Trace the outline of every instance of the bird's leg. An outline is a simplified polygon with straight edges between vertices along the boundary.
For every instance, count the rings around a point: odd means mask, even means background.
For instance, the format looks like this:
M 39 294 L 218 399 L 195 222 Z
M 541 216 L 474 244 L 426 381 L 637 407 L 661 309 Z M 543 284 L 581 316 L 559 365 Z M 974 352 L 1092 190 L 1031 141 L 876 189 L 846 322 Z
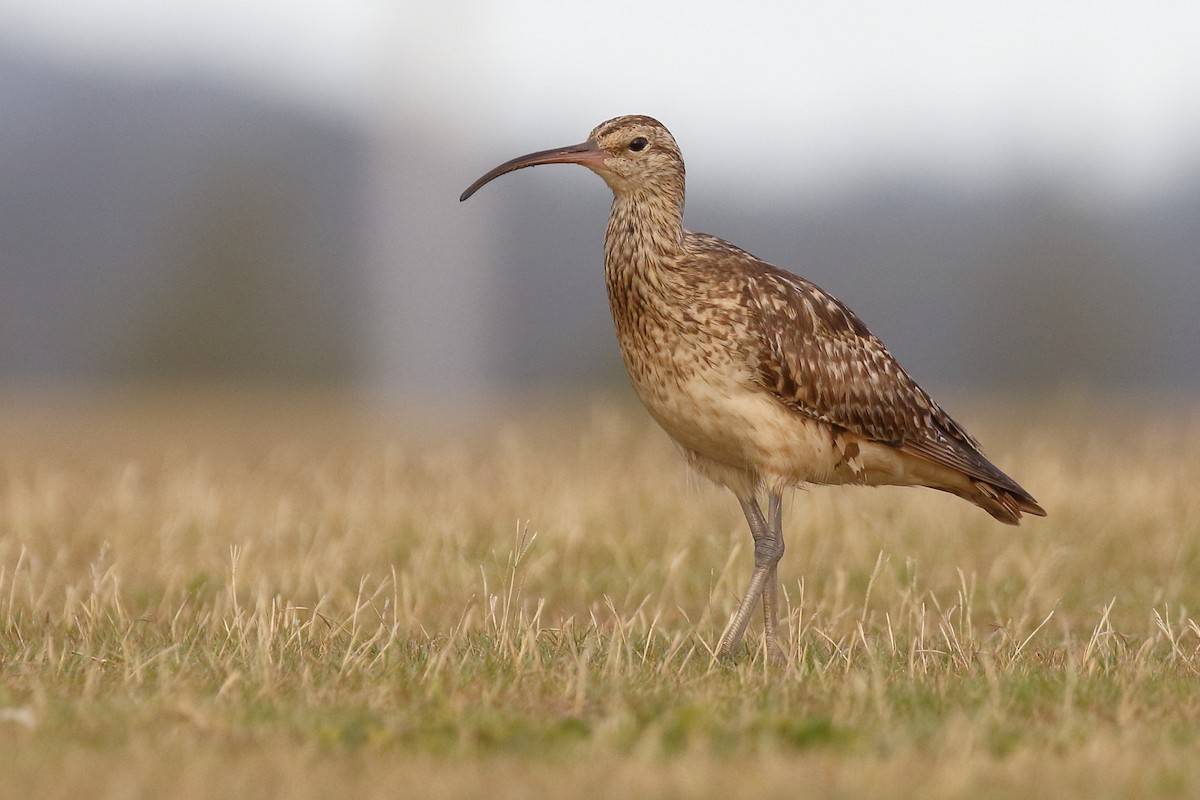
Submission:
M 770 661 L 780 658 L 777 635 L 778 613 L 778 588 L 777 565 L 784 551 L 784 542 L 782 532 L 782 494 L 777 492 L 770 492 L 768 496 L 768 512 L 767 529 L 772 540 L 767 547 L 771 561 L 768 573 L 763 586 L 764 633 L 766 648 L 766 656 Z M 756 539 L 756 563 L 760 545 Z
M 776 566 L 783 551 L 782 535 L 775 531 L 780 527 L 781 511 L 781 495 L 773 492 L 769 494 L 769 509 L 771 524 L 765 518 L 754 496 L 738 497 L 749 525 L 755 544 L 755 565 L 748 588 L 718 645 L 717 657 L 722 660 L 728 660 L 742 639 L 755 605 L 761 596 L 764 607 L 764 615 L 768 620 L 765 633 L 769 658 L 774 656 L 777 649 L 775 620 L 777 616 L 777 589 Z

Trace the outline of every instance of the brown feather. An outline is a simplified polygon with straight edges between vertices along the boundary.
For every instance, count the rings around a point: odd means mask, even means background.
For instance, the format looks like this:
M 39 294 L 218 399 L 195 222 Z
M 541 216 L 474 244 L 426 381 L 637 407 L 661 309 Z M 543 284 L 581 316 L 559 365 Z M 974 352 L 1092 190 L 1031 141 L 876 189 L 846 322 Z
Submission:
M 847 306 L 809 281 L 778 268 L 718 238 L 709 235 L 687 233 L 693 248 L 719 260 L 726 270 L 741 272 L 742 302 L 755 311 L 747 315 L 751 354 L 757 362 L 762 387 L 795 412 L 970 475 L 988 502 L 980 504 L 998 519 L 1015 522 L 1022 510 L 1041 515 L 1046 514 L 1030 495 L 984 456 L 976 440 L 952 418 L 910 376 L 883 344 Z
M 958 471 L 972 478 L 977 491 L 963 495 L 1002 521 L 1015 524 L 1022 511 L 1045 516 L 1045 512 L 1025 490 L 984 456 L 977 441 L 923 390 L 880 341 L 846 305 L 811 282 L 776 267 L 715 236 L 685 232 L 686 248 L 715 262 L 740 286 L 739 302 L 751 311 L 745 315 L 747 340 L 741 350 L 757 364 L 760 386 L 797 413 Z

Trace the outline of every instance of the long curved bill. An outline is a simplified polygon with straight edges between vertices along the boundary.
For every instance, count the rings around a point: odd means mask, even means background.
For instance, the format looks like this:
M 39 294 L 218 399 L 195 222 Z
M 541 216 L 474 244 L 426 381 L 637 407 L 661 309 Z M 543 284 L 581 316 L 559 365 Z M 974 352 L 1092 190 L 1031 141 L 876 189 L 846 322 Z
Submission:
M 570 163 L 592 166 L 601 164 L 606 156 L 595 141 L 589 140 L 582 143 L 533 153 L 509 160 L 486 173 L 465 190 L 460 197 L 460 202 L 465 201 L 484 185 L 494 179 L 509 172 L 524 168 L 543 164 Z

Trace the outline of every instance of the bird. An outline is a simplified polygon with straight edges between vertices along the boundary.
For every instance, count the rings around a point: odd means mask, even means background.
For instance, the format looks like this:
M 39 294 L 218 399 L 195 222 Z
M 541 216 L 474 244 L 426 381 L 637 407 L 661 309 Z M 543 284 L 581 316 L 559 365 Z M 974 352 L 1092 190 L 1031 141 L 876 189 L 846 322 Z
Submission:
M 754 540 L 754 564 L 749 583 L 713 654 L 722 663 L 734 659 L 756 605 L 762 602 L 765 652 L 770 660 L 783 660 L 778 641 L 778 564 L 785 550 L 782 526 L 783 493 L 807 485 L 925 486 L 971 501 L 1002 523 L 1017 525 L 1024 514 L 1047 515 L 1032 495 L 985 457 L 977 440 L 944 411 L 846 305 L 808 280 L 764 261 L 721 238 L 684 229 L 685 166 L 677 141 L 663 124 L 648 115 L 626 115 L 603 122 L 582 143 L 535 152 L 506 161 L 478 178 L 459 198 L 463 202 L 496 177 L 525 167 L 561 163 L 583 165 L 601 177 L 614 194 L 604 244 L 605 285 L 622 358 L 638 398 L 695 470 L 736 495 Z

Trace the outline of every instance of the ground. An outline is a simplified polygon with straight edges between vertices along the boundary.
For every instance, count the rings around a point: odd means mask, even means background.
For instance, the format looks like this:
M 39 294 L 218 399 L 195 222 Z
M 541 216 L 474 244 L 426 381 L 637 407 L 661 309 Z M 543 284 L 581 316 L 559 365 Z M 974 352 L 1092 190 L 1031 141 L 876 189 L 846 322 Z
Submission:
M 627 396 L 542 396 L 506 406 L 417 413 L 318 392 L 128 391 L 75 395 L 11 394 L 0 399 L 0 795 L 33 798 L 204 797 L 797 797 L 1192 797 L 1200 793 L 1200 626 L 1192 619 L 1200 600 L 1200 402 L 1095 400 L 1079 395 L 947 402 L 992 458 L 1034 494 L 1051 515 L 1011 529 L 952 496 L 916 489 L 816 488 L 795 493 L 785 506 L 783 665 L 764 664 L 758 619 L 736 664 L 715 664 L 710 653 L 750 574 L 751 541 L 733 497 L 690 476 L 670 444 Z

